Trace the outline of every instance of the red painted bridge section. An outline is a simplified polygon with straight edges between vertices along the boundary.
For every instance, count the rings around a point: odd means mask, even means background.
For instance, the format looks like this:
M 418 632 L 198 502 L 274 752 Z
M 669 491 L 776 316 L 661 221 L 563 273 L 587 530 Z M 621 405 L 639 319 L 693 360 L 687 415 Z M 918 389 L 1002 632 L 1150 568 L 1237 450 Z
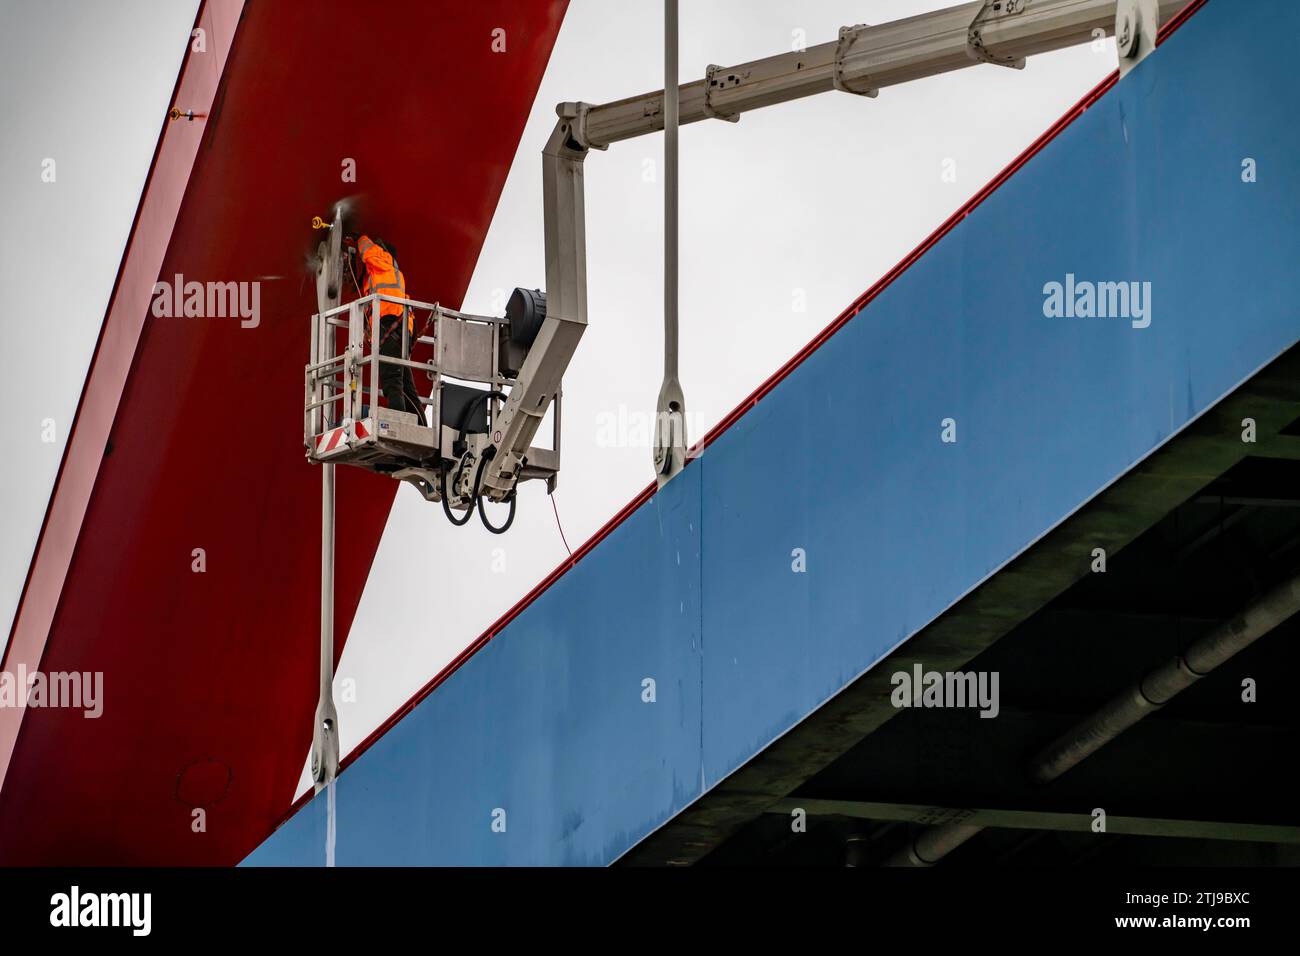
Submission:
M 75 709 L 0 708 L 0 864 L 232 864 L 268 835 L 291 802 L 311 739 L 307 715 L 315 705 L 318 620 L 319 472 L 292 450 L 301 442 L 302 371 L 315 287 L 303 268 L 312 219 L 345 193 L 365 194 L 368 228 L 400 246 L 417 299 L 461 302 L 565 11 L 566 0 L 389 0 L 381 16 L 357 3 L 253 3 L 207 0 L 198 14 L 205 49 L 187 53 L 173 102 L 199 118 L 165 123 L 4 656 L 4 670 L 103 672 L 103 715 L 91 720 Z M 395 484 L 352 468 L 338 474 L 338 510 L 346 519 L 347 546 L 337 553 L 335 617 L 340 638 L 347 634 L 394 496 Z M 260 322 L 243 328 L 239 318 L 149 318 L 152 284 L 178 275 L 192 282 L 260 282 Z M 355 160 L 356 183 L 341 181 L 347 159 Z M 194 832 L 195 808 L 204 809 L 206 832 Z M 207 570 L 191 569 L 201 547 Z

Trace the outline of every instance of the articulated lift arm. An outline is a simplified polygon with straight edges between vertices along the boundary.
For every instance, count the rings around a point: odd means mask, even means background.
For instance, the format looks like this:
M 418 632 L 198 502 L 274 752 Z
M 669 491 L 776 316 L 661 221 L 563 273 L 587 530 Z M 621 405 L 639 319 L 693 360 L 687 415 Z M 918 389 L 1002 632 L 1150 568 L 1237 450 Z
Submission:
M 711 118 L 733 120 L 752 110 L 834 90 L 873 96 L 882 88 L 983 63 L 1022 67 L 1027 57 L 1114 35 L 1119 20 L 1121 68 L 1130 66 L 1153 48 L 1157 24 L 1148 20 L 1154 11 L 1160 24 L 1171 18 L 1189 0 L 1028 0 L 975 0 L 950 8 L 876 26 L 860 25 L 843 27 L 834 41 L 729 67 L 709 66 L 703 79 L 682 85 L 679 90 L 679 123 L 687 124 Z M 580 145 L 598 149 L 664 128 L 663 94 L 662 90 L 601 105 L 565 104 L 560 109 L 576 109 L 574 140 Z
M 980 64 L 1024 68 L 1026 57 L 1116 35 L 1122 75 L 1154 49 L 1157 28 L 1187 4 L 1185 0 L 974 0 L 953 7 L 885 24 L 844 26 L 835 41 L 730 67 L 708 66 L 704 78 L 678 87 L 676 121 L 683 124 L 709 119 L 736 121 L 744 112 L 834 90 L 875 98 L 881 88 Z M 516 389 L 499 419 L 500 427 L 491 438 L 498 451 L 485 472 L 484 486 L 498 496 L 508 489 L 587 324 L 583 164 L 589 150 L 665 129 L 666 114 L 664 90 L 600 105 L 566 101 L 557 107 L 559 120 L 543 154 L 548 316 L 520 378 L 528 386 Z M 667 389 L 667 377 L 656 419 L 660 428 L 681 418 L 680 388 Z M 663 444 L 656 447 L 656 470 L 671 478 L 681 461 L 664 462 L 673 449 Z M 665 341 L 665 368 L 675 384 L 676 346 L 671 327 Z
M 509 492 L 514 486 L 534 436 L 557 390 L 587 324 L 585 225 L 583 171 L 586 149 L 573 143 L 572 125 L 562 115 L 543 152 L 545 247 L 547 298 L 545 319 L 520 370 L 517 384 L 496 420 L 491 440 L 496 452 L 484 474 L 483 487 L 494 499 Z

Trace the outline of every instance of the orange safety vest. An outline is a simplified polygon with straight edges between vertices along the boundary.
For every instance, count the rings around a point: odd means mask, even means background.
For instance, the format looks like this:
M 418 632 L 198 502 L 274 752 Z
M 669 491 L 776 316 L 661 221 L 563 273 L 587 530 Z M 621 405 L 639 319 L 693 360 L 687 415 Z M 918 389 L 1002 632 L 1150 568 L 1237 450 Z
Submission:
M 366 235 L 358 237 L 357 248 L 366 270 L 362 285 L 363 296 L 377 293 L 407 299 L 404 277 L 394 258 Z M 406 315 L 408 330 L 413 333 L 413 316 L 408 308 L 398 304 L 381 300 L 380 311 L 381 317 Z

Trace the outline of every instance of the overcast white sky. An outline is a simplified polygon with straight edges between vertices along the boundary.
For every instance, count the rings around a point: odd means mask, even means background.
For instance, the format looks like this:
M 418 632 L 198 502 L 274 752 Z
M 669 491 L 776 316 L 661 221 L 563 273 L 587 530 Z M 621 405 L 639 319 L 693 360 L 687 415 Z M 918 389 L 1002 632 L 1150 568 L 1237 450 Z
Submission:
M 1116 65 L 1113 41 L 1034 58 L 1023 73 L 987 65 L 883 91 L 877 99 L 830 94 L 745 115 L 738 124 L 706 121 L 681 132 L 681 377 L 696 439 L 954 211 Z M 0 317 L 11 361 L 9 459 L 0 473 L 0 618 L 7 631 L 17 601 L 195 8 L 194 0 L 0 0 L 0 172 L 11 254 L 0 258 L 7 305 Z M 587 161 L 589 327 L 565 381 L 563 464 L 556 500 L 570 545 L 576 548 L 652 478 L 644 429 L 610 427 L 653 411 L 662 373 L 662 135 L 594 151 Z M 543 488 L 535 482 L 521 489 L 515 527 L 504 537 L 489 536 L 476 521 L 458 530 L 411 488 L 400 488 L 337 677 L 354 682 L 339 705 L 342 748 L 353 747 L 566 556 Z M 655 89 L 662 84 L 662 6 L 648 0 L 572 0 L 463 307 L 470 312 L 500 313 L 502 289 L 544 286 L 539 155 L 561 100 L 605 101 Z M 709 63 L 730 64 L 790 49 L 801 31 L 810 45 L 833 39 L 840 25 L 884 22 L 951 5 L 952 0 L 685 0 L 681 15 L 681 80 L 697 79 Z M 41 159 L 57 157 L 59 189 L 41 183 Z M 413 297 L 420 298 L 420 264 L 404 262 Z M 42 443 L 42 421 L 56 421 L 57 442 Z M 947 160 L 955 165 L 955 183 L 942 177 Z
M 0 627 L 6 641 L 78 400 L 197 8 L 197 0 L 0 0 L 0 183 L 6 250 L 0 257 L 0 285 L 6 301 L 0 319 L 7 362 L 6 412 L 9 425 L 0 475 Z M 42 181 L 45 160 L 53 160 L 54 182 Z

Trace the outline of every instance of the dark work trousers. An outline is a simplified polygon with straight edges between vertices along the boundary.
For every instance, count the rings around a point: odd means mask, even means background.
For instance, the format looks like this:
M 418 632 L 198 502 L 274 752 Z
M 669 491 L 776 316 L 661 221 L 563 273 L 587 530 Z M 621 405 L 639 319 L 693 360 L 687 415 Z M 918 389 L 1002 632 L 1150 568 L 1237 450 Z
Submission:
M 379 375 L 382 391 L 390 409 L 410 412 L 423 419 L 411 368 L 381 362 Z M 389 357 L 408 358 L 402 352 L 402 318 L 397 316 L 382 316 L 381 321 L 381 332 L 380 355 Z

